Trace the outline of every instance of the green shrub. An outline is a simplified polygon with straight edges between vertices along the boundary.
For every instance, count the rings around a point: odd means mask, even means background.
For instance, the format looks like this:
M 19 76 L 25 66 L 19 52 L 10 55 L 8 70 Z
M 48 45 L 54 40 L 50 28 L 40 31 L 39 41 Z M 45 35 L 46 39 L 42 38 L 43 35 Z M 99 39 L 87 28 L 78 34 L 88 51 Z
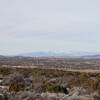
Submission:
M 48 85 L 46 88 L 47 91 L 50 92 L 59 93 L 63 93 L 68 94 L 68 93 L 67 89 L 59 85 Z

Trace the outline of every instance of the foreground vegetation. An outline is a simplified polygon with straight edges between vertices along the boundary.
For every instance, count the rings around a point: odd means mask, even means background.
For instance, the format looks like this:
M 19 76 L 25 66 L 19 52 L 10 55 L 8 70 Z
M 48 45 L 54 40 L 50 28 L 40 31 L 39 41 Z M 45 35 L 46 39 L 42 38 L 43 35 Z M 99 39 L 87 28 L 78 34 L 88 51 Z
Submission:
M 100 74 L 98 73 L 87 73 L 73 72 L 69 72 L 57 70 L 49 69 L 41 69 L 37 68 L 33 69 L 15 68 L 6 68 L 0 67 L 0 75 L 3 80 L 1 83 L 1 85 L 10 87 L 8 89 L 7 91 L 7 88 L 5 93 L 8 94 L 10 93 L 10 98 L 13 92 L 14 93 L 15 93 L 18 98 L 20 96 L 25 92 L 27 95 L 27 91 L 30 95 L 35 96 L 38 94 L 40 96 L 39 94 L 46 93 L 52 93 L 69 95 L 69 94 L 73 96 L 74 94 L 75 96 L 74 98 L 79 98 L 77 97 L 78 95 L 80 99 L 76 99 L 75 100 L 80 100 L 84 100 L 83 97 L 84 99 L 86 95 L 88 96 L 86 100 L 93 100 L 93 96 L 95 99 L 95 100 L 99 100 L 99 96 L 97 92 L 100 88 Z M 27 100 L 36 100 L 34 99 L 24 99 Z M 54 100 L 54 99 L 50 99 L 50 100 Z M 64 100 L 63 99 L 60 99 L 60 100 Z M 23 92 L 22 92 L 20 91 L 25 91 Z M 15 99 L 16 98 L 12 97 L 13 98 Z M 59 100 L 57 99 L 55 99 L 55 100 Z M 68 99 L 64 99 L 65 100 L 67 100 Z M 87 99 L 90 98 L 92 99 Z M 45 100 L 47 99 L 42 99 Z M 69 99 L 72 100 L 74 99 Z M 45 95 L 47 94 L 43 94 Z M 23 98 L 22 100 L 24 100 Z

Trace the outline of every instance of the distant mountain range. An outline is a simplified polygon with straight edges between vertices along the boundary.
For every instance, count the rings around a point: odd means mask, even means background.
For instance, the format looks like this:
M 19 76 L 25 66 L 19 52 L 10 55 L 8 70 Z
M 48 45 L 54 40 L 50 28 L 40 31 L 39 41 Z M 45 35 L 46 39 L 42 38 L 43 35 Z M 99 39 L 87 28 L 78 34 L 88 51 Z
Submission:
M 89 59 L 94 58 L 92 59 L 99 58 L 100 58 L 100 53 L 96 52 L 66 52 L 68 53 L 62 52 L 44 52 L 40 51 L 42 52 L 35 52 L 25 53 L 17 55 L 7 56 L 0 55 L 1 60 L 2 59 L 6 57 L 7 58 L 11 57 L 15 58 L 19 58 L 17 59 L 21 58 L 20 59 L 24 57 L 24 58 L 29 57 L 57 57 L 70 58 L 84 58 Z
M 27 53 L 21 54 L 18 56 L 31 57 L 59 57 L 72 58 L 100 58 L 100 53 L 94 52 L 70 52 L 64 53 L 66 52 L 30 52 L 32 53 Z
M 60 57 L 67 56 L 65 53 L 61 52 L 33 52 L 29 53 L 26 53 L 18 55 L 21 56 L 28 57 L 26 56 L 33 57 Z

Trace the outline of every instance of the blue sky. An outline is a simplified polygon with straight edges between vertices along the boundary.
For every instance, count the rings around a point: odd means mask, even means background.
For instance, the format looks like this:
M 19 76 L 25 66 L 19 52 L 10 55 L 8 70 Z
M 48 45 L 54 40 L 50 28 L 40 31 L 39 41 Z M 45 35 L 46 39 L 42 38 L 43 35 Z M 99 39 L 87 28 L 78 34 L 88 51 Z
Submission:
M 99 52 L 100 50 L 100 45 L 99 47 L 100 41 L 100 0 L 0 0 L 0 54 L 15 54 L 27 52 L 38 51 L 61 51 L 65 52 L 72 51 L 80 51 Z

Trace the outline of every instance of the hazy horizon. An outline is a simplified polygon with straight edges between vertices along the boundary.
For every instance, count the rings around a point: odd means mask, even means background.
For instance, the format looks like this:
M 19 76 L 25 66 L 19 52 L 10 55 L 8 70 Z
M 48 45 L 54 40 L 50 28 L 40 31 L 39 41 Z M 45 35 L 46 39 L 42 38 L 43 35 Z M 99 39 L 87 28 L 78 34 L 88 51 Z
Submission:
M 100 45 L 99 47 L 100 41 L 100 0 L 0 0 L 0 54 L 4 55 L 25 53 L 25 52 L 44 51 L 69 52 L 71 51 L 76 52 L 80 51 L 91 52 L 100 52 Z

